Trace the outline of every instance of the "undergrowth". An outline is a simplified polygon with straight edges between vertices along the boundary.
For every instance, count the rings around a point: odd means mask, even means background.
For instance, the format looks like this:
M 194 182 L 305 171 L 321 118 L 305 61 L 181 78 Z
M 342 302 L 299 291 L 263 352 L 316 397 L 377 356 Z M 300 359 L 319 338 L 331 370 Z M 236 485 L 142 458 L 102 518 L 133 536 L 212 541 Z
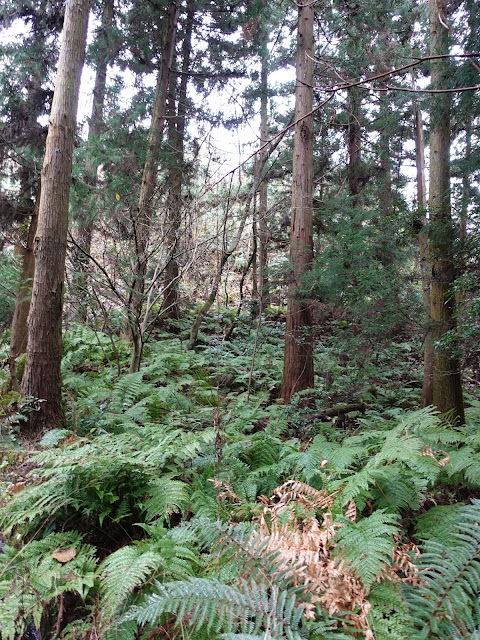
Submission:
M 254 334 L 232 342 L 213 341 L 194 352 L 185 351 L 181 335 L 148 344 L 146 362 L 139 373 L 118 375 L 117 355 L 125 372 L 129 353 L 121 342 L 113 348 L 110 337 L 76 326 L 66 335 L 63 371 L 69 428 L 47 432 L 37 449 L 26 452 L 17 445 L 14 425 L 3 425 L 10 437 L 3 440 L 0 576 L 0 640 L 18 640 L 32 624 L 44 638 L 130 640 L 156 637 L 273 639 L 288 638 L 364 638 L 371 639 L 470 638 L 479 633 L 480 549 L 479 520 L 480 440 L 476 426 L 480 405 L 472 398 L 467 427 L 454 428 L 429 409 L 398 408 L 394 402 L 399 386 L 380 392 L 352 386 L 367 405 L 344 422 L 321 413 L 333 402 L 352 399 L 338 397 L 337 381 L 325 379 L 309 402 L 286 407 L 275 400 L 281 367 L 278 332 L 267 324 L 261 330 L 253 363 Z M 346 375 L 325 344 L 318 358 L 340 376 Z

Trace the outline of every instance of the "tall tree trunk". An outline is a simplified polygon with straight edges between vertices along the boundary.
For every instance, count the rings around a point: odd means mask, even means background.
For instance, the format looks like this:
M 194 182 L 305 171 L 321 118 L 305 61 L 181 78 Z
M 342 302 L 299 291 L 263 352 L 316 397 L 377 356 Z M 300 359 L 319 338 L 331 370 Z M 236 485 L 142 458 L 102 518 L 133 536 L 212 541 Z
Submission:
M 93 94 L 93 103 L 89 126 L 85 167 L 85 181 L 92 195 L 97 184 L 97 175 L 98 163 L 92 148 L 103 130 L 104 124 L 104 112 L 107 70 L 111 57 L 111 50 L 109 34 L 113 21 L 114 0 L 104 0 L 101 26 L 97 39 L 98 47 L 96 61 L 96 70 Z M 77 247 L 74 254 L 75 268 L 79 271 L 74 279 L 74 286 L 78 287 L 79 297 L 85 301 L 81 306 L 80 311 L 81 320 L 85 322 L 87 315 L 87 307 L 88 297 L 86 297 L 88 277 L 88 254 L 90 254 L 93 231 L 93 220 L 87 204 L 78 215 L 77 221 L 78 227 L 76 237 Z
M 39 187 L 34 210 L 30 223 L 25 244 L 26 245 L 19 250 L 22 257 L 22 270 L 16 300 L 14 314 L 12 322 L 9 356 L 9 363 L 14 387 L 18 390 L 18 381 L 15 374 L 15 359 L 22 354 L 26 352 L 28 339 L 28 328 L 27 323 L 30 306 L 31 292 L 35 269 L 34 250 L 34 240 L 37 228 L 38 216 L 38 210 L 40 198 L 40 191 L 41 187 Z
M 254 207 L 253 217 L 252 224 L 252 241 L 255 248 L 251 255 L 252 281 L 252 298 L 257 298 L 259 294 L 258 270 L 258 264 L 256 247 L 258 246 L 258 227 L 257 220 L 258 216 L 256 200 L 255 198 Z
M 392 186 L 392 167 L 390 147 L 390 133 L 388 124 L 389 113 L 390 113 L 386 89 L 380 90 L 380 120 L 383 126 L 380 131 L 380 168 L 381 172 L 379 201 L 381 218 L 388 220 L 392 212 L 393 199 Z M 392 259 L 387 255 L 385 259 L 387 263 L 391 263 Z
M 266 178 L 260 183 L 259 192 L 258 223 L 258 243 L 259 251 L 258 268 L 261 308 L 264 309 L 269 303 L 269 285 L 267 272 L 268 264 L 268 229 L 266 216 L 268 208 L 267 199 L 267 182 Z M 260 128 L 261 145 L 265 144 L 268 139 L 268 50 L 267 50 L 266 42 L 262 44 L 261 55 L 261 78 Z M 261 164 L 266 151 L 266 149 L 260 153 L 260 162 Z
M 153 205 L 160 155 L 160 147 L 164 124 L 170 72 L 174 56 L 179 5 L 176 1 L 171 1 L 162 50 L 160 68 L 158 73 L 154 105 L 152 113 L 146 156 L 135 223 L 135 258 L 133 268 L 133 280 L 128 310 L 130 329 L 133 342 L 133 349 L 130 372 L 139 371 L 143 346 L 143 337 L 141 333 L 141 320 L 143 300 L 145 288 L 145 278 L 149 255 L 150 226 L 152 222 Z
M 293 393 L 313 387 L 314 380 L 312 322 L 310 305 L 301 291 L 303 276 L 310 270 L 313 257 L 313 116 L 308 114 L 312 111 L 313 95 L 313 39 L 314 3 L 298 6 L 298 19 L 296 73 L 297 80 L 296 90 L 295 118 L 297 122 L 295 129 L 292 183 L 292 211 L 290 237 L 290 264 L 292 270 L 288 293 L 284 364 L 281 396 L 288 403 Z
M 454 233 L 451 216 L 450 193 L 450 111 L 451 105 L 450 94 L 432 94 L 431 101 L 430 165 L 429 203 L 431 227 L 429 248 L 431 259 L 431 309 L 434 350 L 433 389 L 433 403 L 442 414 L 450 412 L 457 423 L 464 424 L 464 412 L 460 366 L 455 339 L 446 346 L 437 344 L 450 331 L 455 329 L 455 296 L 450 290 L 455 278 L 453 247 Z M 447 0 L 429 0 L 430 38 L 430 53 L 433 56 L 448 54 Z M 431 61 L 431 82 L 433 90 L 445 88 L 448 75 L 448 61 L 445 57 Z
M 65 261 L 67 240 L 69 195 L 72 169 L 72 161 L 80 80 L 84 60 L 90 0 L 67 0 L 63 32 L 41 180 L 41 192 L 38 216 L 38 227 L 34 242 L 35 270 L 31 306 L 28 324 L 28 341 L 26 365 L 22 385 L 22 393 L 44 400 L 39 410 L 31 413 L 27 424 L 21 427 L 25 436 L 34 436 L 47 428 L 57 427 L 63 420 L 61 397 L 62 315 Z
M 187 92 L 192 46 L 192 37 L 195 9 L 194 0 L 189 0 L 185 25 L 185 33 L 182 46 L 182 71 L 180 85 L 178 91 L 177 101 L 176 116 L 169 123 L 169 136 L 172 151 L 171 155 L 173 163 L 169 170 L 169 191 L 167 204 L 168 224 L 167 242 L 169 257 L 165 273 L 165 291 L 163 303 L 163 316 L 170 318 L 178 318 L 180 314 L 178 289 L 179 279 L 179 267 L 175 253 L 177 253 L 179 228 L 181 224 L 182 202 L 182 180 L 184 165 L 184 141 L 186 120 Z
M 466 241 L 467 234 L 468 207 L 470 200 L 470 178 L 471 168 L 470 168 L 472 144 L 472 113 L 467 114 L 465 126 L 465 136 L 466 140 L 465 147 L 465 153 L 464 157 L 466 164 L 462 177 L 462 196 L 460 218 L 459 239 L 461 244 L 464 245 Z
M 414 119 L 417 184 L 417 204 L 422 228 L 418 234 L 420 268 L 422 291 L 422 298 L 426 321 L 424 340 L 424 370 L 422 390 L 421 406 L 425 407 L 433 404 L 433 344 L 431 318 L 430 291 L 430 279 L 431 267 L 429 263 L 429 258 L 426 210 L 427 204 L 425 178 L 425 154 L 422 115 L 416 99 L 414 105 Z
M 359 203 L 359 194 L 361 190 L 361 151 L 362 147 L 360 118 L 361 106 L 361 101 L 360 90 L 356 87 L 351 87 L 348 91 L 348 108 L 349 112 L 348 117 L 347 142 L 348 158 L 347 172 L 349 192 L 352 197 L 352 207 L 356 207 Z

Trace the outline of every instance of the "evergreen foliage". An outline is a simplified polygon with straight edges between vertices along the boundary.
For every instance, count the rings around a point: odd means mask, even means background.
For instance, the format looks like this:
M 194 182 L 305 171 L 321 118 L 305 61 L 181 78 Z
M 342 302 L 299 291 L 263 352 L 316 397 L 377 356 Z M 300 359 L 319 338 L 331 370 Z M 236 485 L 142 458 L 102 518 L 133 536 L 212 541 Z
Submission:
M 160 67 L 168 2 L 116 2 L 111 26 L 102 34 L 100 1 L 92 5 L 93 38 L 86 61 L 95 65 L 101 47 L 108 62 L 102 123 L 87 142 L 83 126 L 77 132 L 69 207 L 73 223 L 66 273 L 62 371 L 65 422 L 28 444 L 21 438 L 22 426 L 43 401 L 11 391 L 10 370 L 20 379 L 25 361 L 9 362 L 8 331 L 1 337 L 0 460 L 0 640 L 101 640 L 285 640 L 441 640 L 480 639 L 480 452 L 478 244 L 479 187 L 479 89 L 452 93 L 451 236 L 452 280 L 441 304 L 457 299 L 456 324 L 433 346 L 455 351 L 464 369 L 465 425 L 420 404 L 423 340 L 429 327 L 422 306 L 429 282 L 421 281 L 416 234 L 439 235 L 413 193 L 413 111 L 429 109 L 426 54 L 428 42 L 426 8 L 408 0 L 388 8 L 372 2 L 316 4 L 314 103 L 314 260 L 299 289 L 314 317 L 308 333 L 314 344 L 315 388 L 294 396 L 288 405 L 279 400 L 282 378 L 286 294 L 292 273 L 287 258 L 290 220 L 296 7 L 251 0 L 181 3 L 167 109 L 168 128 L 158 146 L 158 179 L 152 199 L 145 273 L 134 271 L 139 258 L 137 207 L 153 103 L 152 78 Z M 0 326 L 5 329 L 12 315 L 19 269 L 13 249 L 20 249 L 35 202 L 64 3 L 6 0 L 0 14 L 0 150 Z M 448 20 L 451 51 L 474 52 L 480 33 L 479 13 L 473 0 L 450 4 Z M 455 55 L 449 62 L 446 88 L 479 85 L 477 58 Z M 179 317 L 171 320 L 162 305 L 170 260 L 176 261 Z M 267 226 L 269 305 L 259 299 L 260 222 Z M 276 140 L 265 147 L 266 211 L 252 190 L 263 154 L 249 155 L 266 142 L 265 135 Z M 195 351 L 186 349 L 193 320 L 209 295 L 217 301 L 203 320 Z M 139 371 L 129 373 L 132 328 L 141 329 L 143 357 Z M 268 127 L 257 137 L 259 104 L 266 87 Z M 89 248 L 79 261 L 77 238 L 91 223 Z M 243 224 L 243 234 L 215 283 L 218 267 Z M 143 289 L 136 319 L 132 315 L 132 299 L 140 277 Z M 392 76 L 381 75 L 406 64 L 406 57 L 416 65 Z M 435 108 L 426 119 L 427 141 L 436 117 Z M 179 214 L 173 225 L 168 216 L 174 204 Z

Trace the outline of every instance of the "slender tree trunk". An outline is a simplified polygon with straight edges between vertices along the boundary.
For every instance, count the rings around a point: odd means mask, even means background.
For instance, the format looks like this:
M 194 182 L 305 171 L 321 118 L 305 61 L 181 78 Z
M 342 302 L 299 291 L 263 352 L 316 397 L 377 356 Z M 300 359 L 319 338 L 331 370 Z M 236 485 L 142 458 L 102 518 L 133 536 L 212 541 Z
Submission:
M 362 148 L 360 116 L 361 108 L 361 99 L 359 87 L 353 87 L 348 90 L 348 107 L 349 111 L 348 120 L 347 138 L 348 160 L 347 172 L 349 192 L 352 197 L 352 207 L 358 206 L 359 202 L 359 194 L 361 190 L 361 152 Z
M 261 308 L 264 309 L 269 303 L 269 286 L 267 270 L 268 266 L 268 228 L 266 216 L 267 216 L 268 205 L 267 180 L 265 179 L 260 183 L 259 192 L 258 223 L 258 253 L 259 257 L 258 262 L 259 288 L 260 292 Z M 263 44 L 261 54 L 261 93 L 260 116 L 260 136 L 262 146 L 268 139 L 268 51 L 265 43 Z M 263 150 L 260 155 L 260 163 L 261 165 L 266 150 Z
M 257 250 L 252 253 L 251 267 L 252 269 L 252 298 L 257 298 L 259 294 L 258 270 Z M 256 199 L 254 209 L 252 225 L 252 241 L 255 248 L 258 244 L 258 225 L 257 220 L 258 216 L 257 212 Z
M 380 134 L 380 162 L 381 178 L 380 183 L 381 187 L 379 200 L 381 217 L 387 220 L 391 214 L 393 202 L 392 183 L 392 168 L 390 148 L 390 132 L 387 123 L 389 115 L 389 109 L 387 95 L 387 90 L 380 90 L 380 97 L 381 102 L 380 111 L 380 118 L 383 125 Z M 387 263 L 392 263 L 388 256 L 386 258 Z
M 465 155 L 466 167 L 463 172 L 462 181 L 462 198 L 460 216 L 459 239 L 462 245 L 466 243 L 467 233 L 468 207 L 470 200 L 470 168 L 472 144 L 472 116 L 470 112 L 466 117 L 465 132 L 466 141 L 465 150 Z
M 422 228 L 418 234 L 420 268 L 422 291 L 422 298 L 426 321 L 424 341 L 424 369 L 421 405 L 423 407 L 430 406 L 433 402 L 433 344 L 431 318 L 430 291 L 430 282 L 431 266 L 429 262 L 428 235 L 426 227 L 427 223 L 426 213 L 427 205 L 425 178 L 425 154 L 422 116 L 417 102 L 414 101 L 414 119 L 417 183 L 417 202 Z
M 77 108 L 81 73 L 83 67 L 90 0 L 67 0 L 63 32 L 41 180 L 42 184 L 38 216 L 38 227 L 34 242 L 35 270 L 31 306 L 28 324 L 28 341 L 26 365 L 22 385 L 22 393 L 44 400 L 39 411 L 31 413 L 27 424 L 22 427 L 25 436 L 34 436 L 46 429 L 58 426 L 63 420 L 60 367 L 62 351 L 62 319 L 64 276 L 68 223 L 68 209 Z
M 38 215 L 38 211 L 40 196 L 40 187 L 37 194 L 34 212 L 31 218 L 26 240 L 25 246 L 21 248 L 21 253 L 23 260 L 19 286 L 16 299 L 14 315 L 12 322 L 9 358 L 11 368 L 18 356 L 26 352 L 28 339 L 28 328 L 27 323 L 30 306 L 31 292 L 35 269 L 34 250 L 34 239 L 37 229 Z
M 171 87 L 172 93 L 170 102 L 171 106 L 168 122 L 168 145 L 169 149 L 168 188 L 166 211 L 166 241 L 169 258 L 166 265 L 164 278 L 165 284 L 161 315 L 165 318 L 175 319 L 179 317 L 178 285 L 179 273 L 179 266 L 175 255 L 178 245 L 181 221 L 182 201 L 183 149 L 183 139 L 179 139 L 178 122 L 178 114 L 175 103 L 176 83 L 172 82 Z
M 170 73 L 174 56 L 179 6 L 174 0 L 170 5 L 162 52 L 160 68 L 158 73 L 154 105 L 152 113 L 146 156 L 141 185 L 135 227 L 135 258 L 133 268 L 133 281 L 131 290 L 129 315 L 131 336 L 133 341 L 133 349 L 130 372 L 138 371 L 140 365 L 143 346 L 143 337 L 141 333 L 141 320 L 143 300 L 145 288 L 145 278 L 149 256 L 149 244 L 158 167 L 160 159 L 160 146 L 165 120 L 165 115 Z
M 92 195 L 97 184 L 97 173 L 98 165 L 93 148 L 95 142 L 103 131 L 104 125 L 104 112 L 107 70 L 110 61 L 111 51 L 109 34 L 113 21 L 113 0 L 104 0 L 101 28 L 99 32 L 97 41 L 98 45 L 95 80 L 93 92 L 93 105 L 90 119 L 85 166 L 85 181 Z M 75 267 L 78 271 L 74 280 L 74 285 L 79 289 L 79 298 L 85 301 L 80 306 L 81 321 L 86 321 L 87 311 L 88 255 L 91 251 L 91 247 L 93 231 L 93 219 L 89 209 L 91 204 L 86 202 L 86 205 L 78 215 L 77 221 L 78 227 L 76 235 L 76 241 L 80 248 L 76 248 L 74 253 Z
M 165 275 L 165 291 L 163 303 L 163 316 L 170 318 L 178 318 L 180 314 L 178 289 L 179 281 L 179 266 L 175 254 L 177 250 L 179 237 L 179 228 L 181 224 L 182 202 L 182 181 L 184 165 L 184 142 L 186 119 L 188 75 L 190 65 L 192 46 L 192 37 L 195 9 L 194 1 L 190 0 L 187 7 L 187 13 L 185 25 L 185 33 L 182 48 L 182 72 L 177 101 L 176 116 L 169 124 L 169 136 L 171 144 L 173 163 L 169 170 L 169 184 L 170 188 L 167 205 L 169 231 L 167 235 L 168 250 L 170 258 L 167 264 Z
M 313 257 L 313 116 L 308 114 L 312 111 L 313 97 L 313 38 L 314 4 L 298 5 L 297 55 L 296 66 L 297 72 L 295 118 L 298 122 L 295 127 L 292 185 L 292 214 L 290 236 L 290 262 L 292 271 L 288 294 L 284 365 L 281 396 L 288 403 L 293 393 L 313 387 L 314 383 L 312 321 L 310 305 L 301 291 L 303 276 L 310 271 Z
M 24 244 L 19 244 L 17 255 L 22 255 L 22 268 L 11 328 L 11 335 L 9 355 L 9 364 L 12 386 L 15 391 L 20 391 L 20 382 L 17 378 L 15 362 L 16 358 L 26 352 L 28 339 L 28 318 L 35 267 L 35 263 L 33 254 L 34 240 L 37 228 L 41 184 L 39 172 L 26 164 L 19 169 L 20 193 L 20 199 L 29 202 L 34 194 L 35 201 L 32 207 L 30 222 Z M 27 96 L 27 103 L 38 104 L 36 98 L 42 90 L 43 76 L 38 68 L 31 76 Z M 28 112 L 25 124 L 27 130 L 34 130 L 40 113 L 38 107 Z M 35 46 L 40 52 L 45 45 L 46 34 L 35 30 L 33 34 Z M 45 153 L 45 139 L 42 135 L 32 140 L 32 146 L 40 153 Z M 38 181 L 38 187 L 33 186 Z
M 429 203 L 431 227 L 429 248 L 431 260 L 431 309 L 434 350 L 433 385 L 433 403 L 442 414 L 450 412 L 457 423 L 464 424 L 464 412 L 460 366 L 456 341 L 450 341 L 448 346 L 437 344 L 450 331 L 455 330 L 455 296 L 450 290 L 455 278 L 453 247 L 454 232 L 451 217 L 450 194 L 450 113 L 451 103 L 450 94 L 432 94 L 431 101 L 430 165 Z M 447 0 L 429 0 L 430 34 L 430 55 L 435 56 L 448 54 L 447 7 Z M 446 58 L 431 60 L 431 83 L 433 89 L 445 88 L 448 75 L 448 62 Z

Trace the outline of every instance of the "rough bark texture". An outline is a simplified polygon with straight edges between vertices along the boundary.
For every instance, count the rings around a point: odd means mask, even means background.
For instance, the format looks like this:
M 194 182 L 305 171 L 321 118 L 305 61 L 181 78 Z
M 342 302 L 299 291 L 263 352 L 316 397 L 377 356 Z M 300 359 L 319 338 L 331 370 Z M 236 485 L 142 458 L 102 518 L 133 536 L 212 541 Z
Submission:
M 292 186 L 292 211 L 290 237 L 290 263 L 292 272 L 288 293 L 284 364 L 281 397 L 288 402 L 294 392 L 313 387 L 314 381 L 312 323 L 310 305 L 301 292 L 302 278 L 310 269 L 313 256 L 313 116 L 307 115 L 312 111 L 313 93 L 313 37 L 314 7 L 312 3 L 298 7 L 297 55 L 296 66 L 297 70 L 295 118 L 297 122 L 295 129 Z
M 104 124 L 103 116 L 105 100 L 107 70 L 111 55 L 109 32 L 113 21 L 113 0 L 105 0 L 103 10 L 101 27 L 97 37 L 98 48 L 97 53 L 95 79 L 93 93 L 93 103 L 89 126 L 87 146 L 87 154 L 85 164 L 85 180 L 92 194 L 97 184 L 97 174 L 98 164 L 92 151 L 95 140 L 99 137 L 103 130 Z M 90 254 L 93 231 L 93 220 L 89 212 L 89 202 L 78 214 L 76 241 L 79 246 L 74 253 L 75 267 L 78 271 L 74 280 L 74 285 L 78 287 L 80 299 L 87 300 L 85 296 L 88 282 L 88 254 Z M 80 315 L 82 321 L 86 321 L 87 311 L 87 304 L 81 304 Z
M 454 232 L 451 218 L 450 197 L 450 94 L 434 94 L 431 98 L 430 171 L 429 200 L 431 228 L 429 249 L 431 260 L 431 310 L 434 351 L 433 376 L 433 403 L 441 413 L 450 413 L 459 424 L 464 424 L 464 412 L 459 359 L 455 352 L 457 346 L 453 340 L 448 347 L 435 346 L 436 342 L 443 338 L 447 332 L 455 328 L 455 298 L 450 288 L 455 278 L 455 272 L 453 258 L 453 244 Z M 442 55 L 448 53 L 447 10 L 446 0 L 429 0 L 430 32 L 430 55 Z M 444 58 L 431 61 L 431 82 L 434 89 L 445 88 L 448 71 L 448 61 Z
M 25 435 L 33 436 L 47 428 L 57 427 L 63 420 L 60 370 L 62 347 L 61 333 L 64 277 L 67 238 L 69 194 L 71 181 L 72 159 L 80 79 L 84 58 L 90 0 L 67 0 L 64 26 L 41 180 L 42 184 L 38 218 L 38 227 L 34 242 L 35 273 L 28 327 L 28 343 L 26 364 L 22 387 L 22 393 L 44 400 L 39 411 L 31 413 L 27 424 L 23 428 Z
M 414 118 L 417 184 L 417 202 L 422 228 L 418 236 L 420 269 L 422 289 L 422 296 L 426 322 L 424 341 L 424 369 L 421 405 L 423 407 L 430 406 L 433 402 L 433 344 L 431 320 L 430 289 L 430 281 L 431 267 L 429 259 L 426 210 L 427 204 L 425 178 L 425 155 L 422 116 L 416 100 L 414 106 Z
M 141 320 L 143 300 L 145 288 L 145 278 L 149 255 L 150 228 L 152 221 L 153 205 L 160 155 L 160 146 L 164 126 L 170 73 L 174 56 L 179 6 L 178 2 L 171 2 L 162 50 L 161 61 L 157 81 L 154 104 L 152 113 L 145 164 L 143 172 L 136 218 L 135 223 L 135 259 L 133 269 L 133 279 L 129 309 L 129 324 L 134 347 L 130 367 L 130 372 L 138 371 L 140 364 L 143 346 L 143 337 L 141 333 Z

